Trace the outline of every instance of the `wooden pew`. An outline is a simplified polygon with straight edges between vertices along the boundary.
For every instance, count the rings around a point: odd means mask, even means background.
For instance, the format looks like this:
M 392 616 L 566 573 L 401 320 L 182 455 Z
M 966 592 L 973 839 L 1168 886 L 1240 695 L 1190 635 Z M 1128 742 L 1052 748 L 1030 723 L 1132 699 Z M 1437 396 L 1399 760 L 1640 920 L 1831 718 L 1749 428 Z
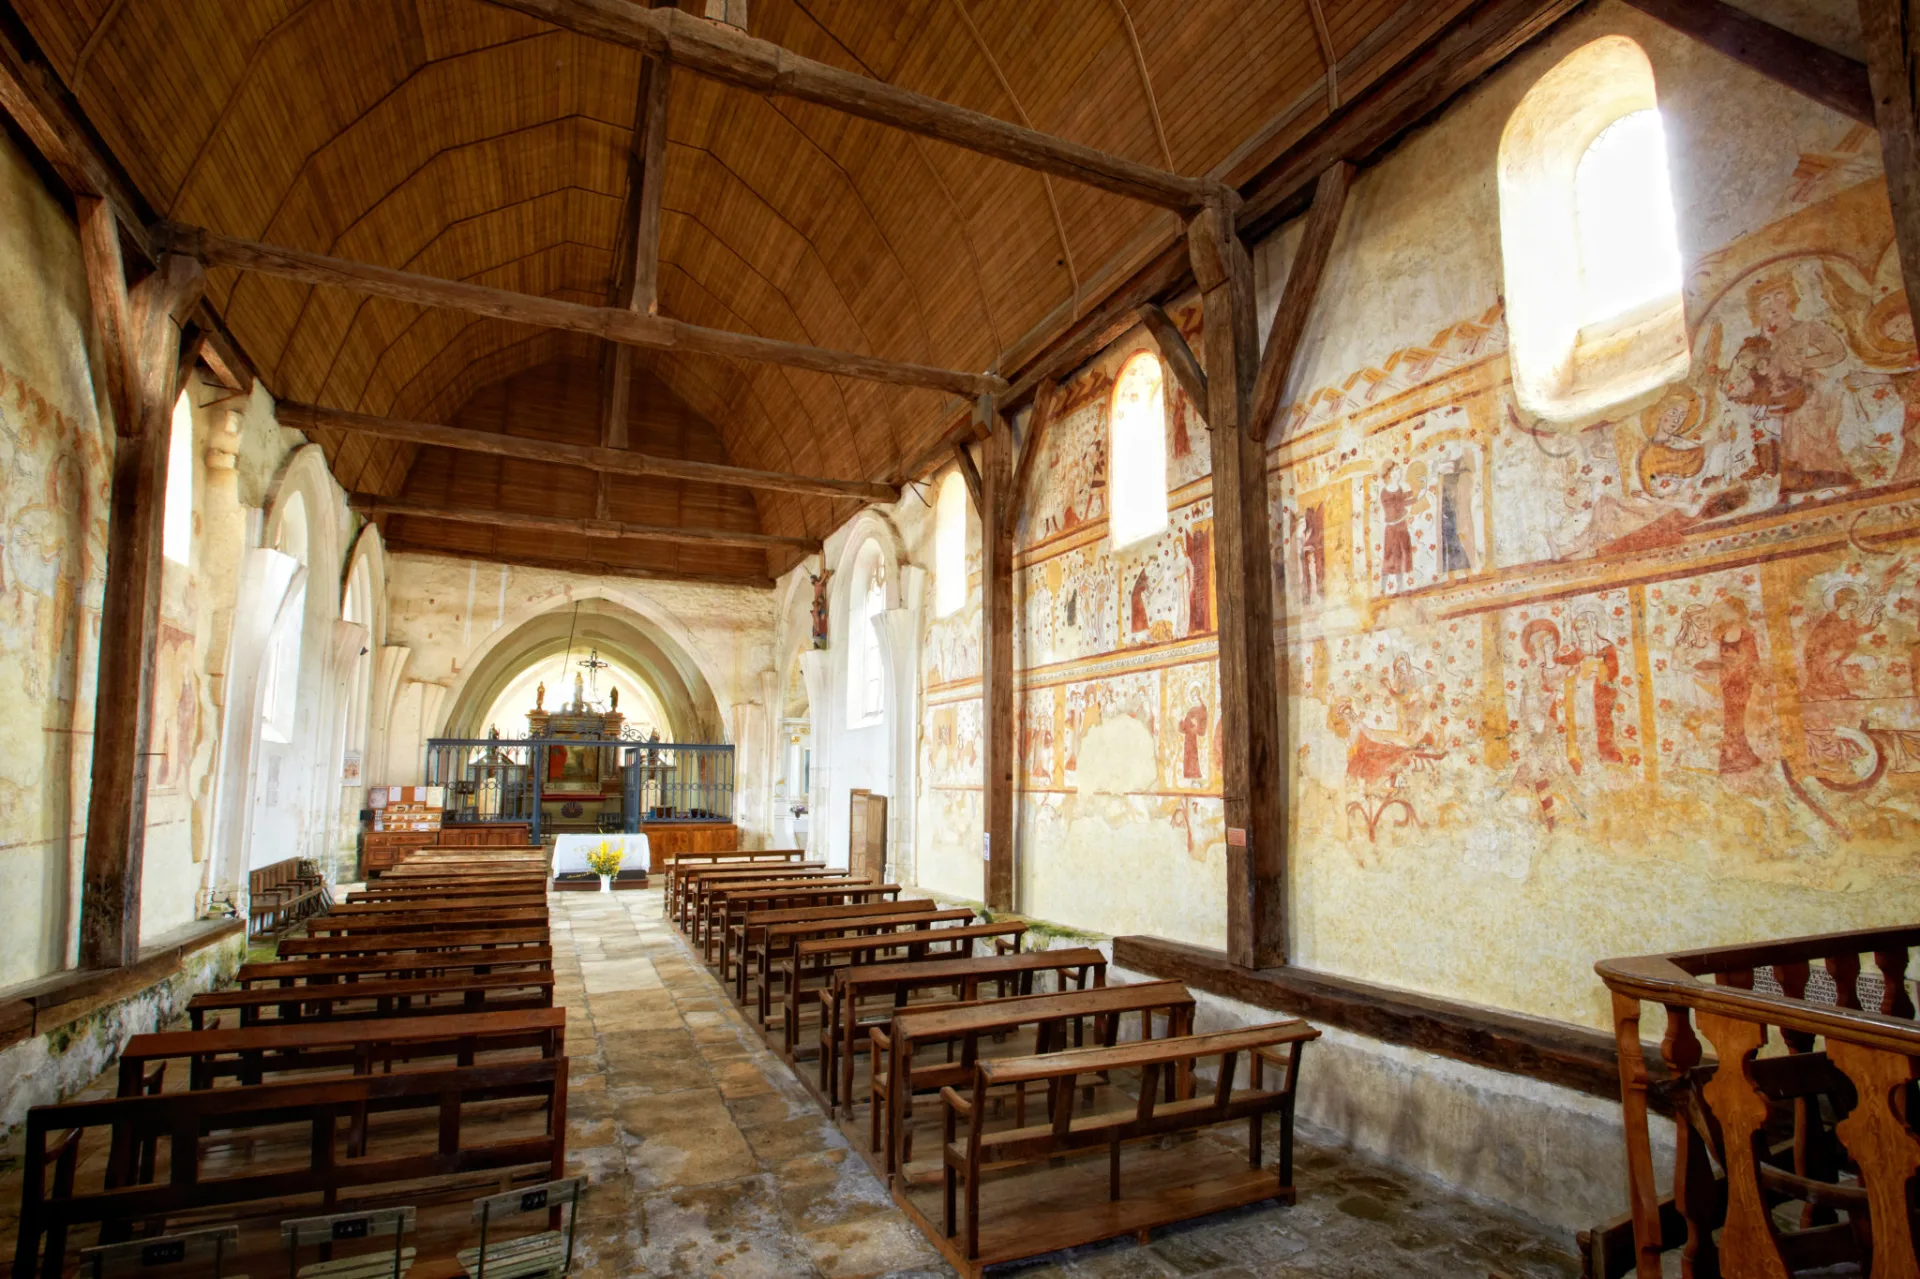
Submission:
M 896 1007 L 904 1007 L 915 993 L 955 987 L 959 1001 L 977 1000 L 981 982 L 1015 981 L 1020 994 L 1030 994 L 1033 975 L 1044 972 L 1076 975 L 1079 988 L 1105 985 L 1107 959 L 1097 948 L 1077 947 L 980 957 L 850 966 L 835 970 L 829 985 L 815 992 L 821 1004 L 819 1068 L 819 1090 L 830 1114 L 844 1102 L 850 1110 L 854 1058 L 869 1046 L 864 1031 L 870 1026 L 859 1021 L 859 1005 L 864 999 L 891 996 Z
M 308 936 L 321 936 L 381 932 L 401 933 L 454 930 L 469 931 L 488 928 L 545 926 L 549 924 L 548 908 L 544 902 L 537 906 L 510 908 L 449 908 L 444 910 L 370 915 L 329 913 L 308 923 Z
M 986 1265 L 1075 1246 L 1269 1198 L 1293 1202 L 1292 1161 L 1294 1099 L 1302 1048 L 1321 1032 L 1300 1020 L 1241 1029 L 1035 1056 L 976 1061 L 970 1101 L 951 1087 L 943 1088 L 943 1235 L 951 1241 L 956 1233 L 956 1191 L 964 1187 L 965 1231 L 958 1259 L 970 1272 Z M 1109 1153 L 1109 1206 L 1122 1202 L 1120 1151 L 1124 1143 L 1240 1120 L 1249 1121 L 1249 1163 L 1256 1172 L 1262 1163 L 1262 1124 L 1267 1114 L 1279 1115 L 1280 1148 L 1275 1177 L 1251 1179 L 1210 1194 L 1160 1185 L 1133 1200 L 1131 1212 L 1094 1210 L 1037 1215 L 1022 1211 L 1022 1201 L 1031 1203 L 1031 1189 L 1006 1209 L 1004 1223 L 986 1249 L 981 1246 L 980 1190 L 983 1171 L 1052 1160 L 1081 1150 L 1106 1149 Z M 1011 1085 L 1022 1088 L 1037 1083 L 1048 1088 L 1048 1122 L 988 1133 L 981 1102 L 992 1088 Z M 1141 1070 L 1139 1096 L 1122 1106 L 1083 1115 L 1073 1113 L 1080 1078 L 1117 1070 Z M 1169 1070 L 1189 1071 L 1195 1057 L 1222 1058 L 1212 1096 L 1159 1101 L 1158 1076 Z M 1251 1087 L 1235 1093 L 1236 1064 L 1241 1054 L 1251 1057 Z M 1282 1074 L 1277 1088 L 1264 1086 L 1263 1064 L 1277 1065 Z M 968 1124 L 964 1139 L 955 1135 L 960 1120 Z
M 410 950 L 460 950 L 524 944 L 546 944 L 549 940 L 548 927 L 542 924 L 538 926 L 420 933 L 371 933 L 337 937 L 327 936 L 286 939 L 279 944 L 279 954 L 288 957 L 369 954 L 377 955 Z
M 784 959 L 777 961 L 783 978 L 783 1042 L 789 1055 L 800 1038 L 803 1010 L 810 995 L 821 987 L 808 985 L 809 979 L 821 978 L 825 984 L 839 968 L 886 963 L 917 962 L 971 957 L 974 940 L 996 942 L 996 954 L 1016 954 L 1028 927 L 1024 922 L 963 923 L 951 928 L 920 927 L 913 920 L 882 931 L 853 936 L 811 938 L 798 941 Z
M 782 881 L 732 886 L 714 891 L 708 898 L 708 917 L 700 938 L 703 958 L 709 966 L 717 965 L 716 950 L 723 951 L 730 926 L 751 912 L 818 905 L 844 904 L 878 898 L 840 897 L 835 894 L 860 891 L 885 893 L 888 889 L 896 899 L 900 888 L 899 884 L 876 884 L 869 877 L 841 874 L 810 880 Z
M 249 872 L 249 935 L 258 937 L 276 931 L 326 908 L 330 903 L 329 888 L 323 876 L 302 869 L 303 858 L 290 858 Z
M 822 862 L 803 862 L 771 867 L 744 868 L 733 867 L 692 869 L 684 873 L 678 891 L 679 895 L 674 907 L 673 920 L 685 932 L 692 932 L 703 894 L 710 886 L 724 882 L 748 882 L 787 878 L 818 877 L 845 873 L 840 870 L 828 868 Z
M 465 1066 L 476 1053 L 536 1047 L 545 1057 L 564 1057 L 565 1008 L 542 1007 L 512 1011 L 264 1024 L 227 1029 L 156 1032 L 132 1036 L 120 1055 L 118 1096 L 130 1096 L 140 1088 L 148 1064 L 179 1059 L 188 1060 L 190 1089 L 210 1088 L 218 1078 L 230 1076 L 258 1085 L 267 1072 L 347 1068 L 364 1075 L 381 1063 L 457 1054 Z
M 398 882 L 385 884 L 375 881 L 364 889 L 351 891 L 347 896 L 347 904 L 364 905 L 438 900 L 450 890 L 445 886 L 404 884 Z M 544 880 L 500 883 L 464 883 L 453 885 L 451 889 L 463 898 L 476 900 L 502 898 L 529 897 L 545 898 Z
M 784 925 L 818 923 L 831 929 L 833 920 L 841 919 L 855 920 L 874 914 L 899 915 L 932 913 L 938 904 L 929 899 L 909 899 L 883 903 L 859 903 L 750 912 L 729 927 L 722 978 L 735 981 L 735 1002 L 745 1005 L 747 998 L 747 987 L 753 973 L 766 974 L 768 929 Z M 850 923 L 841 927 L 857 926 Z
M 1035 1036 L 1031 1056 L 1064 1049 L 1068 1023 L 1078 1029 L 1085 1019 L 1095 1019 L 1095 1036 L 1101 1047 L 1116 1044 L 1124 1016 L 1139 1015 L 1142 1040 L 1153 1039 L 1154 1014 L 1164 1012 L 1169 1037 L 1191 1033 L 1196 1001 L 1184 985 L 1169 981 L 1156 981 L 938 1006 L 894 1013 L 889 1025 L 871 1027 L 869 1141 L 871 1151 L 885 1151 L 884 1168 L 890 1176 L 911 1159 L 910 1119 L 914 1094 L 971 1084 L 982 1036 L 1002 1037 L 1032 1026 Z M 961 1056 L 916 1068 L 914 1054 L 932 1047 L 948 1047 L 958 1042 Z M 1173 1099 L 1176 1072 L 1165 1075 L 1168 1101 Z M 1018 1097 L 1023 1124 L 1025 1092 Z
M 428 977 L 390 978 L 348 982 L 315 983 L 291 988 L 232 988 L 201 993 L 191 999 L 188 1010 L 193 1030 L 201 1030 L 207 1013 L 237 1010 L 240 1026 L 285 1025 L 311 1020 L 400 1017 L 517 1010 L 552 1006 L 554 977 L 550 970 L 526 969 L 506 972 L 459 973 Z M 345 1005 L 372 1001 L 371 1009 L 349 1010 Z
M 428 977 L 464 973 L 515 970 L 551 970 L 553 955 L 551 944 L 543 942 L 464 951 L 418 951 L 331 958 L 279 960 L 244 964 L 237 972 L 235 981 L 242 989 L 271 982 L 284 987 L 300 984 L 352 983 L 364 978 Z
M 507 1176 L 517 1169 L 544 1182 L 565 1174 L 567 1062 L 557 1057 L 509 1064 L 315 1079 L 259 1086 L 62 1103 L 30 1109 L 24 1138 L 23 1189 L 12 1279 L 62 1275 L 66 1232 L 76 1225 L 95 1223 L 120 1235 L 137 1225 L 207 1209 L 256 1204 L 268 1209 L 292 1196 L 318 1194 L 330 1205 L 342 1193 L 477 1174 Z M 63 1133 L 109 1129 L 121 1151 L 161 1142 L 170 1146 L 168 1180 L 141 1184 L 124 1156 L 106 1189 L 48 1186 L 45 1175 L 48 1151 Z M 209 1172 L 201 1143 L 212 1132 L 226 1145 L 253 1132 L 291 1124 L 310 1128 L 310 1138 L 291 1144 L 300 1162 L 266 1171 L 241 1167 L 228 1176 Z M 437 1140 L 420 1124 L 425 1150 L 389 1149 L 387 1129 L 379 1128 L 381 1151 L 336 1159 L 338 1126 L 368 1112 L 437 1112 Z M 513 1130 L 482 1141 L 463 1140 L 462 1107 L 497 1098 L 541 1098 L 547 1103 Z
M 676 891 L 678 882 L 684 873 L 692 870 L 761 865 L 780 863 L 803 864 L 806 856 L 802 849 L 784 850 L 732 851 L 702 854 L 682 854 L 665 858 L 666 889 L 663 901 L 663 912 L 671 914 L 677 905 Z
M 448 912 L 479 909 L 546 909 L 549 901 L 544 894 L 500 895 L 470 895 L 456 889 L 447 893 L 397 899 L 344 902 L 331 907 L 326 918 L 365 918 L 421 912 Z

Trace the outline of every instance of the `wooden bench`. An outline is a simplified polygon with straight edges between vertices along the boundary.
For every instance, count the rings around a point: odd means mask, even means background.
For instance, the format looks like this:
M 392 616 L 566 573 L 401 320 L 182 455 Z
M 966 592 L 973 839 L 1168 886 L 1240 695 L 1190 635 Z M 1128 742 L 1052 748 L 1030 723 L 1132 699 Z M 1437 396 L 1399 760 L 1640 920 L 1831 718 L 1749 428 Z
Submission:
M 1152 981 L 1066 992 L 994 999 L 897 1012 L 888 1025 L 871 1027 L 869 1145 L 873 1152 L 885 1151 L 883 1164 L 888 1175 L 902 1169 L 911 1157 L 911 1131 L 908 1126 L 915 1094 L 971 1084 L 982 1036 L 998 1038 L 1033 1026 L 1035 1035 L 1030 1055 L 1042 1055 L 1065 1048 L 1069 1024 L 1077 1034 L 1086 1019 L 1094 1020 L 1096 1042 L 1103 1047 L 1115 1045 L 1127 1014 L 1140 1017 L 1140 1041 L 1152 1040 L 1155 1014 L 1164 1014 L 1169 1037 L 1191 1032 L 1196 1001 L 1184 985 L 1170 981 Z M 936 1046 L 947 1047 L 959 1043 L 960 1057 L 915 1067 L 915 1053 Z M 1172 1100 L 1178 1072 L 1168 1072 L 1164 1077 L 1167 1099 Z M 1025 1090 L 1018 1093 L 1016 1124 L 1024 1124 Z
M 527 1010 L 363 1019 L 334 1019 L 207 1030 L 155 1032 L 130 1037 L 118 1064 L 118 1096 L 129 1097 L 144 1087 L 146 1067 L 152 1063 L 183 1059 L 189 1062 L 189 1089 L 210 1089 L 218 1078 L 231 1076 L 257 1086 L 269 1072 L 346 1068 L 362 1075 L 379 1063 L 457 1055 L 465 1066 L 477 1053 L 535 1048 L 551 1059 L 564 1056 L 565 1008 L 541 1007 Z
M 887 922 L 906 917 L 934 916 L 941 922 L 972 918 L 972 911 L 960 907 L 941 912 L 931 899 L 896 900 L 876 903 L 868 902 L 749 912 L 728 929 L 729 967 L 723 969 L 723 980 L 729 977 L 734 981 L 736 1003 L 746 1004 L 749 984 L 765 985 L 770 961 L 784 956 L 798 937 L 838 935 L 861 926 L 861 921 Z M 762 990 L 756 998 L 764 1019 L 770 1004 L 766 991 Z M 751 982 L 756 973 L 761 981 Z
M 300 1021 L 507 1011 L 552 1006 L 554 977 L 550 970 L 526 970 L 343 982 L 317 983 L 291 988 L 226 989 L 194 995 L 187 1008 L 193 1030 L 203 1029 L 206 1014 L 237 1010 L 240 1026 L 293 1024 Z M 373 1008 L 351 1009 L 347 1005 L 371 1001 Z
M 708 899 L 708 916 L 701 937 L 702 958 L 711 966 L 717 964 L 716 950 L 723 952 L 730 927 L 749 913 L 787 908 L 855 903 L 884 899 L 880 897 L 845 897 L 837 895 L 855 891 L 884 894 L 897 898 L 900 888 L 899 884 L 877 884 L 869 877 L 842 874 L 813 880 L 773 881 L 763 884 L 733 886 L 713 892 Z
M 464 973 L 533 969 L 551 971 L 553 952 L 549 943 L 502 946 L 470 951 L 414 951 L 383 955 L 365 955 L 339 958 L 293 959 L 243 964 L 236 974 L 236 983 L 243 988 L 271 982 L 284 987 L 299 984 L 352 983 L 363 978 L 425 977 Z
M 278 953 L 287 957 L 393 953 L 412 950 L 435 951 L 482 948 L 526 944 L 547 944 L 550 940 L 548 927 L 541 926 L 416 933 L 369 933 L 339 937 L 327 936 L 286 939 L 279 943 Z
M 890 996 L 895 1003 L 888 1015 L 905 1006 L 915 993 L 953 988 L 959 1001 L 975 1000 L 982 982 L 1015 981 L 1018 994 L 1031 994 L 1032 979 L 1036 973 L 1057 972 L 1064 982 L 1071 973 L 1080 989 L 1105 985 L 1107 958 L 1096 948 L 1080 947 L 979 957 L 851 966 L 835 970 L 830 985 L 815 992 L 821 1005 L 819 1068 L 819 1090 L 830 1114 L 844 1101 L 851 1108 L 853 1060 L 870 1045 L 864 1031 L 877 1022 L 862 1023 L 858 1014 L 862 1000 Z
M 966 923 L 944 928 L 918 926 L 912 921 L 886 929 L 852 936 L 810 938 L 798 941 L 787 956 L 778 962 L 783 976 L 783 1040 L 789 1054 L 800 1036 L 802 1016 L 808 995 L 820 988 L 808 984 L 812 978 L 830 982 L 832 973 L 844 967 L 901 962 L 919 962 L 972 957 L 972 943 L 977 940 L 1008 943 L 1000 954 L 1016 953 L 1028 927 L 1025 922 Z
M 446 894 L 394 899 L 350 901 L 337 904 L 328 911 L 327 918 L 373 917 L 411 913 L 468 911 L 482 909 L 546 909 L 549 903 L 544 894 L 498 895 L 473 895 L 454 890 Z
M 943 1088 L 943 1234 L 949 1241 L 956 1235 L 956 1191 L 965 1189 L 965 1236 L 959 1257 L 970 1267 L 1053 1251 L 1270 1198 L 1293 1203 L 1292 1162 L 1294 1099 L 1302 1048 L 1321 1032 L 1304 1022 L 1295 1020 L 1241 1029 L 1034 1056 L 976 1061 L 970 1101 L 951 1087 Z M 1122 1144 L 1239 1120 L 1249 1121 L 1249 1163 L 1257 1173 L 1262 1163 L 1263 1120 L 1271 1113 L 1280 1117 L 1277 1175 L 1197 1195 L 1159 1184 L 1126 1212 L 1111 1210 L 1122 1201 L 1120 1152 Z M 1093 1148 L 1109 1152 L 1108 1204 L 1088 1211 L 1039 1214 L 1012 1207 L 997 1240 L 982 1254 L 980 1192 L 983 1171 L 1046 1161 Z M 1048 1122 L 988 1133 L 981 1101 L 992 1088 L 1037 1084 L 1046 1086 Z M 1140 1070 L 1139 1096 L 1118 1107 L 1076 1116 L 1074 1106 L 1080 1078 L 1120 1070 Z M 1221 1058 L 1211 1097 L 1181 1096 L 1170 1102 L 1160 1101 L 1159 1077 L 1168 1070 L 1189 1073 L 1196 1057 Z M 1250 1087 L 1235 1093 L 1236 1063 L 1243 1053 L 1252 1059 Z M 1264 1086 L 1263 1065 L 1271 1063 L 1282 1071 L 1278 1087 Z M 961 1120 L 968 1126 L 964 1138 L 955 1138 Z
M 540 881 L 529 881 L 524 884 L 520 882 L 459 884 L 451 887 L 372 883 L 366 889 L 350 891 L 346 899 L 348 904 L 367 905 L 441 900 L 451 892 L 466 900 L 486 901 L 530 897 L 544 900 L 546 895 Z
M 547 1181 L 564 1173 L 567 1067 L 562 1058 L 497 1065 L 322 1078 L 249 1087 L 71 1102 L 30 1109 L 23 1142 L 23 1187 L 12 1279 L 62 1275 L 66 1232 L 76 1225 L 95 1223 L 121 1235 L 138 1225 L 201 1210 L 254 1204 L 284 1213 L 284 1199 L 317 1193 L 330 1208 L 342 1193 L 477 1174 L 504 1177 L 519 1169 Z M 437 1134 L 424 1150 L 338 1157 L 339 1126 L 371 1111 L 388 1112 L 437 1111 Z M 309 1129 L 307 1139 L 286 1144 L 299 1162 L 265 1171 L 241 1165 L 229 1175 L 210 1174 L 202 1142 L 212 1132 L 224 1146 L 253 1132 L 292 1124 Z M 48 1150 L 71 1134 L 97 1129 L 114 1133 L 105 1188 L 49 1187 L 45 1175 Z M 510 1131 L 477 1143 L 462 1140 L 463 1108 L 506 1097 L 545 1100 L 539 1133 Z M 143 1183 L 127 1154 L 146 1143 L 169 1145 L 166 1181 Z
M 680 890 L 673 917 L 676 924 L 683 932 L 694 933 L 705 897 L 715 886 L 725 883 L 763 882 L 782 879 L 816 878 L 846 874 L 844 870 L 829 868 L 819 862 L 805 862 L 778 866 L 749 869 L 730 868 L 688 871 Z
M 249 933 L 256 937 L 270 934 L 326 908 L 331 902 L 328 884 L 304 859 L 291 858 L 249 872 Z
M 788 850 L 736 851 L 702 854 L 683 854 L 667 857 L 662 864 L 666 878 L 662 913 L 673 914 L 677 907 L 677 890 L 686 873 L 696 870 L 762 865 L 778 863 L 804 864 L 805 854 L 803 850 Z
M 450 907 L 445 910 L 343 914 L 335 911 L 307 922 L 307 936 L 328 936 L 378 932 L 407 933 L 453 930 L 468 931 L 492 928 L 539 927 L 549 925 L 548 907 L 542 903 L 536 906 L 518 907 Z

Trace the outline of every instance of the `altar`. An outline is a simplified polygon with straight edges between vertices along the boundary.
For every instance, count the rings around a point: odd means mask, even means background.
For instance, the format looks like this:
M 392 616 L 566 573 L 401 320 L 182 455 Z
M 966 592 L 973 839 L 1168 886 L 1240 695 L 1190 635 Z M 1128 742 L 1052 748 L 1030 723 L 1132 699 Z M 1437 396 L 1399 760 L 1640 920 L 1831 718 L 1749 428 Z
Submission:
M 555 888 L 598 888 L 597 875 L 590 869 L 587 859 L 603 842 L 618 849 L 623 853 L 620 871 L 613 886 L 617 889 L 646 887 L 650 861 L 649 838 L 644 834 L 561 834 L 555 839 L 552 861 L 552 875 Z

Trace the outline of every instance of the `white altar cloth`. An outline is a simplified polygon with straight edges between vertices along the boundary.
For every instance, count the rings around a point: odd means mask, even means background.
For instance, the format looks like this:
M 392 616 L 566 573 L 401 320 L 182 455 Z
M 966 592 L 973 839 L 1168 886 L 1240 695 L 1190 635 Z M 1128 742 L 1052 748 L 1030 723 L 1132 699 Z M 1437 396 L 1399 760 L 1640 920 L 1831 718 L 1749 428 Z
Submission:
M 590 873 L 586 858 L 604 839 L 623 851 L 622 871 L 646 871 L 650 865 L 649 841 L 645 834 L 564 834 L 557 836 L 551 869 L 555 875 L 566 873 Z

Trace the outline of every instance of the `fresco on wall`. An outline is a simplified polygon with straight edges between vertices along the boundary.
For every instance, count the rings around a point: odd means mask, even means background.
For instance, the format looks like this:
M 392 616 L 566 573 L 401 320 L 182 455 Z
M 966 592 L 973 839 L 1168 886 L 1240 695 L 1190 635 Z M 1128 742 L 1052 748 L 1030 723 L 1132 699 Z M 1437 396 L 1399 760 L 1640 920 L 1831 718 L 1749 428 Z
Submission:
M 1275 492 L 1276 589 L 1288 613 L 1301 838 L 1334 841 L 1369 868 L 1442 846 L 1519 876 L 1558 833 L 1635 856 L 1685 851 L 1810 886 L 1850 872 L 1832 858 L 1785 851 L 1843 845 L 1864 856 L 1910 853 L 1920 760 L 1920 378 L 1882 184 L 1849 186 L 1697 262 L 1687 282 L 1693 364 L 1687 378 L 1625 413 L 1573 429 L 1528 421 L 1510 396 L 1497 315 L 1463 322 L 1377 380 L 1423 365 L 1430 375 L 1394 385 L 1378 407 L 1333 394 L 1296 406 Z

